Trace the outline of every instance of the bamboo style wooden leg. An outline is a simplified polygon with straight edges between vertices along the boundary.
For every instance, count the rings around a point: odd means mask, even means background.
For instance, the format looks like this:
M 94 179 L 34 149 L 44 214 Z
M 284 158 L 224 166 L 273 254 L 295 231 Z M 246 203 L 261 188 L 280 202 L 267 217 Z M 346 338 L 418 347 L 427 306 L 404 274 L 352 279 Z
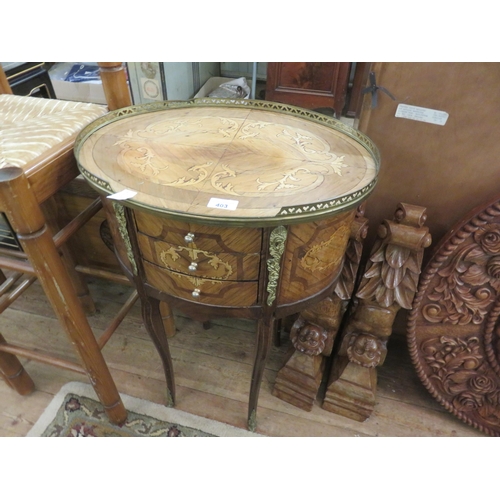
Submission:
M 0 373 L 8 384 L 21 395 L 27 395 L 34 391 L 35 386 L 33 381 L 16 356 L 12 354 L 3 352 L 0 351 Z M 0 344 L 6 343 L 4 338 L 0 333 Z
M 127 413 L 86 317 L 66 267 L 62 261 L 45 222 L 45 219 L 22 169 L 15 167 L 0 168 L 0 209 L 5 213 L 18 237 L 56 314 L 77 352 L 93 386 L 108 416 L 113 423 L 120 424 L 126 420 Z
M 248 417 L 248 429 L 255 432 L 257 425 L 257 412 L 258 400 L 262 379 L 267 358 L 269 354 L 274 334 L 274 319 L 267 319 L 265 318 L 258 321 L 257 326 L 257 332 L 255 356 L 252 375 L 249 398 Z
M 88 314 L 92 314 L 96 312 L 96 308 L 85 278 L 75 270 L 76 264 L 76 260 L 72 247 L 69 245 L 63 245 L 57 249 L 62 257 L 76 290 L 77 296 L 82 304 L 84 311 Z M 56 224 L 58 207 L 53 198 L 49 198 L 44 204 L 43 209 L 46 221 L 48 226 L 55 235 L 59 229 Z
M 160 301 L 143 295 L 141 298 L 142 314 L 145 326 L 160 356 L 163 365 L 167 386 L 167 406 L 171 407 L 175 405 L 175 383 L 174 372 L 167 338 L 172 336 L 172 332 L 167 330 L 171 329 L 175 332 L 172 312 L 166 302 L 162 302 L 160 307 Z M 162 318 L 162 312 L 164 316 L 168 308 L 170 312 L 167 317 L 168 321 L 165 321 L 165 317 Z

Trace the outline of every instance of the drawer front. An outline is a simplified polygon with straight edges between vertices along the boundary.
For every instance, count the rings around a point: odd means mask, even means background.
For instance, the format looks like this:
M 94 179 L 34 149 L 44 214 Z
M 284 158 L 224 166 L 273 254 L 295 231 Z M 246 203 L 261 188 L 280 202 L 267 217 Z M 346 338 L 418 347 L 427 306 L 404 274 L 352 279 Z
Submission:
M 239 254 L 222 252 L 218 253 L 201 250 L 194 245 L 175 245 L 138 233 L 138 239 L 139 247 L 143 258 L 152 263 L 170 270 L 197 277 L 221 280 L 244 281 L 257 281 L 259 273 L 260 254 Z
M 209 305 L 230 306 L 238 306 L 243 307 L 257 304 L 258 286 L 257 282 L 247 281 L 248 282 L 226 281 L 221 281 L 199 278 L 178 273 L 156 266 L 148 262 L 144 262 L 144 268 L 147 282 L 152 286 L 168 294 L 181 298 Z
M 260 253 L 262 242 L 262 230 L 257 228 L 238 228 L 211 226 L 207 226 L 161 218 L 144 212 L 136 211 L 135 217 L 138 230 L 145 234 L 174 244 L 188 246 L 185 237 L 189 234 L 193 235 L 192 243 L 198 248 L 208 252 L 241 253 Z

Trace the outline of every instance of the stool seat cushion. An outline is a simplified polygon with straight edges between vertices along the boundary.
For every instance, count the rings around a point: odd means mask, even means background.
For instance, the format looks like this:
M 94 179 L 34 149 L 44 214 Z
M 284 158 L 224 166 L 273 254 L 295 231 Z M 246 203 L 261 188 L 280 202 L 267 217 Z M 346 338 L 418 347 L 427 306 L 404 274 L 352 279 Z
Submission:
M 12 94 L 0 94 L 0 168 L 9 165 L 23 167 L 44 153 L 80 131 L 83 127 L 107 112 L 107 107 L 95 104 L 11 95 Z

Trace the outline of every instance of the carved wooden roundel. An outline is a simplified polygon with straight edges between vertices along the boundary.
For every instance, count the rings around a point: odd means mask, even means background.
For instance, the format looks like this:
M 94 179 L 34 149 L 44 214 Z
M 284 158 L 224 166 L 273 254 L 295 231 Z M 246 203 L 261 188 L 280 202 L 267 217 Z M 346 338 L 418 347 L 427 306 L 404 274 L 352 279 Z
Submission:
M 420 378 L 432 395 L 451 412 L 467 423 L 493 436 L 500 436 L 500 293 L 500 199 L 477 210 L 454 228 L 441 242 L 422 274 L 418 291 L 409 317 L 408 328 L 410 355 Z

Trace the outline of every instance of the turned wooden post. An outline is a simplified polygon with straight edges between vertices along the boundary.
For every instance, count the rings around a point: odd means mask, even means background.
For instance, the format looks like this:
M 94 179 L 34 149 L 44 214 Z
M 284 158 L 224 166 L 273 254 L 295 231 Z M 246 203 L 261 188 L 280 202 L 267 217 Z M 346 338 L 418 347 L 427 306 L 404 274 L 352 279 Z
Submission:
M 1 66 L 0 67 L 0 94 L 13 94 L 13 93 L 7 78 L 5 72 Z
M 122 62 L 98 62 L 102 82 L 105 96 L 109 111 L 132 105 L 125 68 Z
M 95 304 L 87 284 L 86 278 L 76 271 L 76 256 L 75 251 L 71 245 L 64 244 L 58 247 L 58 250 L 61 255 L 73 282 L 78 297 L 84 309 L 87 314 L 92 314 L 96 312 Z M 59 225 L 57 224 L 59 207 L 54 198 L 50 198 L 44 202 L 44 204 L 42 208 L 47 226 L 54 235 L 59 231 Z
M 24 368 L 16 356 L 12 354 L 0 351 L 0 374 L 9 385 L 21 395 L 26 395 L 34 391 L 35 386 L 33 381 Z M 6 342 L 3 336 L 0 333 L 0 344 L 5 344 Z
M 76 295 L 74 286 L 57 250 L 50 232 L 46 224 L 45 219 L 27 179 L 22 169 L 18 167 L 5 167 L 0 170 L 0 210 L 5 213 L 23 246 L 25 252 L 57 316 L 80 357 L 92 384 L 111 421 L 120 424 L 126 419 L 127 414 L 81 305 Z
M 425 208 L 401 203 L 396 210 L 394 221 L 384 221 L 378 231 L 378 238 L 372 250 L 366 270 L 356 293 L 356 301 L 343 329 L 339 351 L 333 362 L 330 378 L 322 407 L 327 410 L 360 421 L 366 420 L 372 413 L 375 403 L 377 376 L 376 367 L 382 365 L 387 353 L 387 342 L 391 334 L 395 317 L 400 308 L 410 309 L 418 284 L 418 279 L 421 269 L 424 248 L 428 247 L 432 240 L 427 227 L 422 227 L 426 219 Z

